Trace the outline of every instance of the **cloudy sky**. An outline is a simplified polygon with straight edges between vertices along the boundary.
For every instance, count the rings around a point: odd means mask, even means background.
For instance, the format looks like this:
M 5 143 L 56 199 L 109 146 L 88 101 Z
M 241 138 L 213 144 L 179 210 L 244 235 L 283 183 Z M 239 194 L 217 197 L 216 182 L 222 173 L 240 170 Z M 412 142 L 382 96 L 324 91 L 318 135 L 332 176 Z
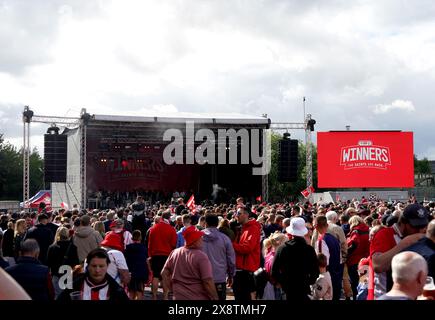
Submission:
M 0 0 L 0 131 L 8 141 L 20 146 L 22 142 L 21 112 L 26 104 L 39 115 L 78 116 L 82 107 L 92 114 L 147 114 L 157 111 L 173 114 L 177 112 L 235 112 L 253 115 L 267 113 L 272 122 L 303 122 L 302 96 L 307 96 L 306 109 L 317 120 L 316 131 L 343 130 L 347 124 L 354 130 L 397 130 L 414 131 L 415 154 L 435 160 L 435 3 L 431 0 L 375 0 L 371 1 L 309 0 L 305 1 L 277 0 L 142 0 L 138 1 L 80 0 Z M 32 145 L 42 149 L 44 125 L 32 124 Z M 293 137 L 303 137 L 302 132 L 292 132 Z

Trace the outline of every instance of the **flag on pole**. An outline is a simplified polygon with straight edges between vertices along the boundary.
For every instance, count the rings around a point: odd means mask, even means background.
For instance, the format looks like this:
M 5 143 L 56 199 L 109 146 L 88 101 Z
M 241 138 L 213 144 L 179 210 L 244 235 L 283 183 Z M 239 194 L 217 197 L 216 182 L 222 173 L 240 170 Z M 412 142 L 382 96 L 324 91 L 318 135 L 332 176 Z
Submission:
M 302 191 L 301 192 L 301 193 L 306 199 L 309 198 L 310 194 L 314 193 L 315 190 L 314 189 L 312 186 L 310 186 L 308 187 Z
M 189 209 L 193 212 L 195 209 L 195 207 L 196 209 L 194 196 L 193 193 L 187 202 L 187 204 L 186 204 Z
M 257 197 L 256 196 L 256 201 L 261 202 L 262 200 L 261 195 Z
M 67 203 L 63 202 L 62 201 L 60 205 L 61 207 L 62 208 L 66 210 L 68 210 L 68 206 Z

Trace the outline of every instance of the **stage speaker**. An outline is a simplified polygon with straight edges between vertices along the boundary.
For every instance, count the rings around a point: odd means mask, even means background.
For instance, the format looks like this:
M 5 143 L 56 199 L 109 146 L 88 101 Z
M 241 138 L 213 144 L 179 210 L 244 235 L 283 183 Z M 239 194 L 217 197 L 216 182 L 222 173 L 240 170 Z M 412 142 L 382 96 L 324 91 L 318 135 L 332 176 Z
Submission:
M 290 139 L 282 139 L 279 143 L 279 148 L 278 171 L 278 182 L 297 182 L 298 158 L 298 140 Z
M 66 182 L 67 153 L 67 136 L 58 134 L 44 134 L 44 179 L 45 183 L 56 182 Z

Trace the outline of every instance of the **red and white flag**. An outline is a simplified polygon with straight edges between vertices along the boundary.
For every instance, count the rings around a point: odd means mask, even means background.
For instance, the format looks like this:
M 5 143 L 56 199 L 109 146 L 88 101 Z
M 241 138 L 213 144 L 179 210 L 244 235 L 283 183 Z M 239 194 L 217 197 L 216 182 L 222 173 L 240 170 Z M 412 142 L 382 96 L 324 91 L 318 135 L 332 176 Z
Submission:
M 309 198 L 310 194 L 314 193 L 315 190 L 314 189 L 312 186 L 310 186 L 308 187 L 301 192 L 301 193 L 306 199 Z
M 189 199 L 186 204 L 189 209 L 193 212 L 195 209 L 195 207 L 196 209 L 194 196 L 193 193 Z

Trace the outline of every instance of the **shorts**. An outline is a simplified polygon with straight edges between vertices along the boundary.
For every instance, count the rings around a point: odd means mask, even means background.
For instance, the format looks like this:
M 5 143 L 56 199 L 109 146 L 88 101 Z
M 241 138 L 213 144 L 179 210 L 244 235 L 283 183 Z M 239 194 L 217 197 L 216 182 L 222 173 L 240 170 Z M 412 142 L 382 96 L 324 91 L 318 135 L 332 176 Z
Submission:
M 151 258 L 151 267 L 153 275 L 153 278 L 157 278 L 161 280 L 162 280 L 161 273 L 162 270 L 165 264 L 168 257 L 169 256 L 154 256 L 152 257 Z

